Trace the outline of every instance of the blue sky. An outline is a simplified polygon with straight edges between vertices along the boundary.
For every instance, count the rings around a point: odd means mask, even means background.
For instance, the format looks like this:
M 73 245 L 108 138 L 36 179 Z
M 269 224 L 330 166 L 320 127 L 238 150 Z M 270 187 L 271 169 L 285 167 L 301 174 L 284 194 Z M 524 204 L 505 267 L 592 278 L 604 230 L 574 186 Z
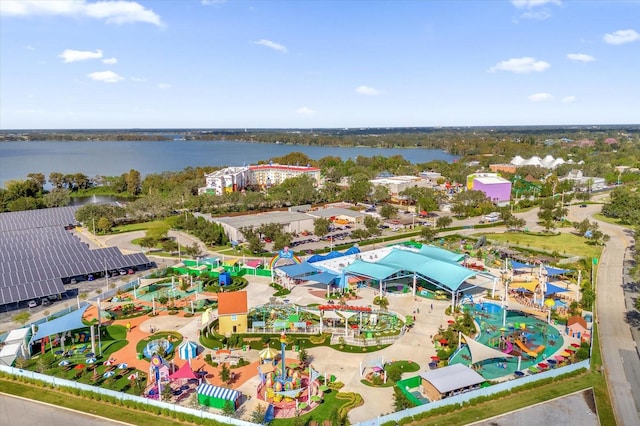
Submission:
M 437 126 L 595 124 L 638 124 L 640 115 L 640 1 L 501 0 L 403 1 L 202 0 L 110 1 L 1 0 L 0 5 L 0 129 L 131 128 L 225 128 Z

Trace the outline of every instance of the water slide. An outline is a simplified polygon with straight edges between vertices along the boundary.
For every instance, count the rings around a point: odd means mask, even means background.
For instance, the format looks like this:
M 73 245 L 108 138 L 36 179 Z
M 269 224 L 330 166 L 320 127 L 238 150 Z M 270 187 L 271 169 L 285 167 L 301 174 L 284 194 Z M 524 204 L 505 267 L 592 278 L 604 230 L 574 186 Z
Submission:
M 513 346 L 511 342 L 507 340 L 506 343 L 506 349 L 502 351 L 504 352 L 502 353 L 509 354 L 512 352 L 513 349 Z
M 515 342 L 518 347 L 525 353 L 529 356 L 533 358 L 536 358 L 538 354 L 524 345 L 519 339 L 516 339 Z

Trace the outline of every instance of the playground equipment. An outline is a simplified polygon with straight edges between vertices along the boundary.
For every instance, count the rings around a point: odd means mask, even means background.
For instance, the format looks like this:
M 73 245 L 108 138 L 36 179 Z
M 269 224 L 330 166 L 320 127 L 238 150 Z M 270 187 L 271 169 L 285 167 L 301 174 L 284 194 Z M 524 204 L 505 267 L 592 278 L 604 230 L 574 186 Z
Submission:
M 156 355 L 163 357 L 173 352 L 174 347 L 172 343 L 165 339 L 161 338 L 150 341 L 146 346 L 143 351 L 144 356 L 149 359 Z
M 506 343 L 506 349 L 503 350 L 503 353 L 508 354 L 510 354 L 513 350 L 513 346 L 511 342 L 507 340 Z
M 518 347 L 525 353 L 529 356 L 533 358 L 535 358 L 545 349 L 545 345 L 541 345 L 535 348 L 529 348 L 523 343 L 518 339 L 516 339 L 515 342 Z

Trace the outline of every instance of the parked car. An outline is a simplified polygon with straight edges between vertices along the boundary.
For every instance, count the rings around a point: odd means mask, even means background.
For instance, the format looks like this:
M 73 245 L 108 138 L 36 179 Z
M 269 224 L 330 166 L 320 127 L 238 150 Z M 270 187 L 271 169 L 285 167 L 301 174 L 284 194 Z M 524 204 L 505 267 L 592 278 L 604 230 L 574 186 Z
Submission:
M 32 300 L 28 302 L 28 307 L 30 308 L 34 308 L 38 306 L 37 302 L 34 300 Z

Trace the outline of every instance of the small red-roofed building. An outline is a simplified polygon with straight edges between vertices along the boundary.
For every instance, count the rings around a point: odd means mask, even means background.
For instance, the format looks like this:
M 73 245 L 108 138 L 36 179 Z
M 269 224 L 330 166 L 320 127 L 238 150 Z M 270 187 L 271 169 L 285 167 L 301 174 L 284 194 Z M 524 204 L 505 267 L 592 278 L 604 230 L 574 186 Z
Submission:
M 218 305 L 219 327 L 219 333 L 227 336 L 236 333 L 247 333 L 248 321 L 247 316 L 248 312 L 247 291 L 234 291 L 232 292 L 224 292 L 218 293 Z
M 577 338 L 579 338 L 583 341 L 590 341 L 590 336 L 586 320 L 581 316 L 576 315 L 568 318 L 567 323 L 567 335 Z

